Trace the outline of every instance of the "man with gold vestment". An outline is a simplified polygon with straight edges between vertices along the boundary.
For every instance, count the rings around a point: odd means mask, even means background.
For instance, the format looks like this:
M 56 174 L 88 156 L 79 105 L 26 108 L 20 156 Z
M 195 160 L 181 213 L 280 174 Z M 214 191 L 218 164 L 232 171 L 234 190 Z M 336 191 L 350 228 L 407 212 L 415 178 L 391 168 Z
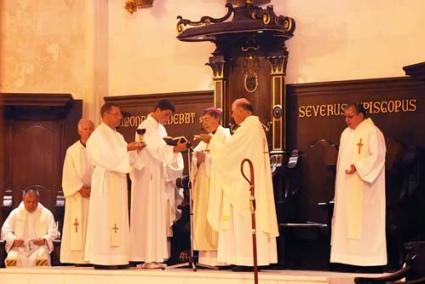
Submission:
M 217 192 L 211 191 L 210 183 L 214 180 L 211 169 L 213 166 L 212 153 L 220 150 L 230 137 L 230 133 L 229 129 L 222 127 L 220 123 L 222 111 L 216 108 L 209 108 L 204 111 L 202 122 L 203 128 L 209 133 L 195 136 L 195 138 L 202 139 L 194 150 L 191 175 L 193 190 L 193 223 L 194 250 L 199 250 L 199 262 L 203 264 L 212 265 L 217 265 L 217 254 L 218 232 L 212 228 L 207 219 L 209 208 L 216 208 L 221 206 L 222 195 L 221 191 Z

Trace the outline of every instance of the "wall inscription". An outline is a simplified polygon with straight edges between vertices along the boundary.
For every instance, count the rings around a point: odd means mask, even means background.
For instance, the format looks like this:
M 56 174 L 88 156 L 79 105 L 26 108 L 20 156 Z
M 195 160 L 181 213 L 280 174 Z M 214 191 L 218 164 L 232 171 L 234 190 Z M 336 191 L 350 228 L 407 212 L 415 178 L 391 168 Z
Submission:
M 200 122 L 200 118 L 196 119 L 196 112 L 184 112 L 178 113 L 178 112 L 174 114 L 173 114 L 165 125 L 190 125 L 195 123 L 196 120 L 196 122 Z M 146 119 L 147 115 L 130 115 L 132 116 L 127 116 L 122 118 L 120 126 L 125 128 L 130 127 L 136 127 L 142 122 Z
M 362 102 L 369 114 L 388 114 L 395 113 L 412 112 L 416 112 L 417 108 L 417 98 L 409 98 L 407 99 L 383 100 L 376 100 L 364 101 Z M 336 103 L 332 104 L 301 105 L 298 108 L 298 118 L 324 117 L 340 116 L 344 114 L 344 108 L 348 105 L 345 103 Z

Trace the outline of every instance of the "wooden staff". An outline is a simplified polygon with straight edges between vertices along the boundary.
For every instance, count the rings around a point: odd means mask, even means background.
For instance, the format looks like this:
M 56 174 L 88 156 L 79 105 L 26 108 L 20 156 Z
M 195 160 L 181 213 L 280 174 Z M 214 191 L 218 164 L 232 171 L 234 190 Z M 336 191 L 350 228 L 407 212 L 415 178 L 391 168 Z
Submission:
M 252 161 L 246 158 L 241 162 L 241 172 L 243 176 L 250 186 L 250 209 L 251 213 L 252 233 L 253 255 L 253 260 L 254 264 L 253 268 L 254 272 L 254 284 L 258 284 L 258 275 L 257 254 L 257 250 L 256 229 L 256 225 L 255 212 L 256 208 L 255 199 L 255 188 L 254 169 Z M 244 170 L 244 164 L 248 162 L 250 173 L 249 178 L 245 175 Z

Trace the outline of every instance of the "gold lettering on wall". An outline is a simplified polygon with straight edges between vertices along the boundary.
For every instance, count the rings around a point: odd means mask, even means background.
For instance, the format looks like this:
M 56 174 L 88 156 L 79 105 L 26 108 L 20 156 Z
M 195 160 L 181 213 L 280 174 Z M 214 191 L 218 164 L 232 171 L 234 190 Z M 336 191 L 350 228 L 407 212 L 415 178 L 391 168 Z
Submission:
M 120 127 L 138 127 L 140 123 L 146 119 L 146 116 L 139 115 L 134 115 L 130 116 L 127 116 L 122 118 L 121 122 Z
M 195 121 L 196 112 L 186 112 L 184 113 L 176 113 L 172 115 L 166 124 L 167 125 L 176 125 L 189 124 L 193 124 Z
M 167 125 L 177 125 L 190 124 L 194 124 L 195 122 L 196 113 L 194 112 L 185 112 L 183 113 L 176 113 L 172 115 L 166 124 Z M 128 116 L 124 117 L 121 121 L 120 127 L 138 127 L 138 125 L 146 119 L 146 115 L 131 115 L 133 116 Z
M 402 113 L 415 112 L 417 109 L 417 99 L 413 98 L 409 99 L 397 99 L 393 100 L 371 101 L 366 101 L 362 103 L 369 114 L 383 114 Z M 312 105 L 302 105 L 298 107 L 298 118 L 320 117 L 341 116 L 344 114 L 344 109 L 348 104 L 336 103 L 334 104 Z

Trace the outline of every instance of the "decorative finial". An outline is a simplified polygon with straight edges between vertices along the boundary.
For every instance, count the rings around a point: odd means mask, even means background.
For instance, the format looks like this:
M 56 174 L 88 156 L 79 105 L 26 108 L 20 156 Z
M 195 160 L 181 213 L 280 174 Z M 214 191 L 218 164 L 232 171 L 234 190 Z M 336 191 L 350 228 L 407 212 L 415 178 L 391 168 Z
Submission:
M 138 10 L 136 9 L 147 8 L 152 7 L 153 5 L 154 0 L 127 0 L 125 5 L 125 9 L 131 14 L 132 14 Z

